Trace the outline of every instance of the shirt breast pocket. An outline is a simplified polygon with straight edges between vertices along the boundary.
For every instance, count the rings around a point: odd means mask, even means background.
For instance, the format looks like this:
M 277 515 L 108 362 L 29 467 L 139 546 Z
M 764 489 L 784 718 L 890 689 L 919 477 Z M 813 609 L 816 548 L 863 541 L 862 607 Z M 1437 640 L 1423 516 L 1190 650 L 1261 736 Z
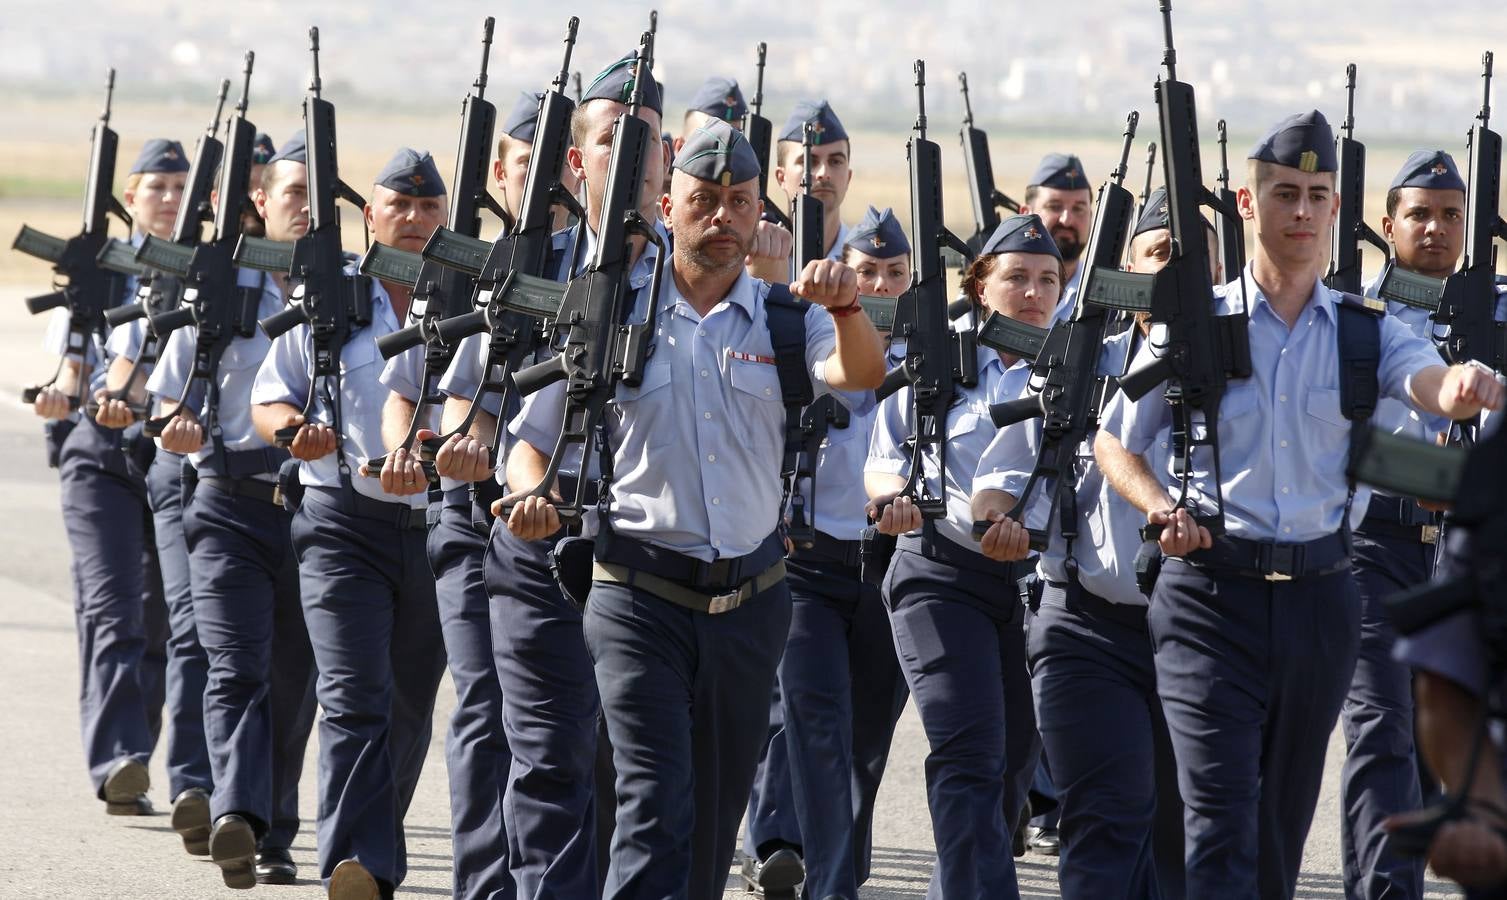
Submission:
M 611 430 L 618 433 L 623 429 L 631 429 L 650 450 L 674 442 L 679 431 L 674 424 L 675 409 L 671 390 L 671 370 L 668 362 L 663 361 L 656 363 L 651 356 L 639 385 L 635 387 L 619 384 L 614 401 L 617 410 L 610 412 L 615 420 L 611 425 Z
M 270 348 L 271 342 L 259 328 L 250 338 L 237 338 L 227 346 L 221 358 L 220 367 L 228 372 L 239 372 L 260 366 Z
M 731 412 L 741 420 L 744 435 L 753 446 L 761 450 L 782 448 L 785 416 L 777 370 L 772 364 L 734 359 L 730 363 L 729 380 L 733 389 L 730 396 Z
M 1351 433 L 1351 424 L 1342 411 L 1339 389 L 1313 387 L 1308 390 L 1305 399 L 1305 433 L 1301 436 L 1304 441 L 1306 455 L 1314 462 L 1315 468 L 1329 471 L 1342 470 L 1346 463 Z

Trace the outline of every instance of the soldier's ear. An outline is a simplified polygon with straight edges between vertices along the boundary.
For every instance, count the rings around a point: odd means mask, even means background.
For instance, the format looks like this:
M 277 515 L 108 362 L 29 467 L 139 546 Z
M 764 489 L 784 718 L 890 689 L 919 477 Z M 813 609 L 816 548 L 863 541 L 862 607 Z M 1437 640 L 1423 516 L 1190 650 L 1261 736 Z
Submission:
M 1247 221 L 1255 221 L 1255 196 L 1249 186 L 1241 186 L 1237 192 L 1237 208 L 1242 218 Z

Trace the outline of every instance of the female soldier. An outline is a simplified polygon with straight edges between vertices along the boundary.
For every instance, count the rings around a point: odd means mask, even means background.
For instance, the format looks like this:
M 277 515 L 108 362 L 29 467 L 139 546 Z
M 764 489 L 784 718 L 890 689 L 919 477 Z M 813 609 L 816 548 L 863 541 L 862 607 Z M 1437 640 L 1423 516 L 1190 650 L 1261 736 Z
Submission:
M 935 455 L 928 451 L 921 474 L 932 496 L 945 496 L 946 516 L 925 522 L 912 497 L 898 495 L 910 470 L 908 442 L 916 427 L 908 388 L 882 403 L 865 470 L 870 514 L 882 534 L 899 535 L 898 547 L 883 584 L 900 663 L 930 743 L 925 777 L 938 857 L 929 893 L 931 898 L 1018 897 L 1011 843 L 1015 822 L 1006 822 L 1006 810 L 1019 810 L 1038 750 L 1025 654 L 1017 579 L 1031 571 L 1022 561 L 1028 553 L 1028 537 L 1022 525 L 996 513 L 980 544 L 972 539 L 971 489 L 979 458 L 995 433 L 989 418 L 990 404 L 1021 396 L 1030 374 L 1027 362 L 981 347 L 977 357 L 977 384 L 962 388 L 946 419 L 946 471 L 939 471 Z M 997 312 L 1039 327 L 1047 326 L 1063 285 L 1061 256 L 1039 216 L 1013 216 L 1000 225 L 964 276 L 963 288 L 982 313 Z

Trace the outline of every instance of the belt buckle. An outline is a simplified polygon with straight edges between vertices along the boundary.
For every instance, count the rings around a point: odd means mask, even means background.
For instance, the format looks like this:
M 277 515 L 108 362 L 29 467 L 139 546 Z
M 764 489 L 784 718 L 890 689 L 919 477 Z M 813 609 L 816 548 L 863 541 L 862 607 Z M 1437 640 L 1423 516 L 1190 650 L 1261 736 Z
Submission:
M 741 604 L 741 589 L 735 589 L 727 593 L 714 595 L 710 598 L 707 610 L 708 614 L 717 615 L 733 610 Z
M 1284 582 L 1289 582 L 1293 580 L 1293 576 L 1280 572 L 1273 572 L 1262 575 L 1264 581 L 1277 583 Z
M 283 495 L 280 484 L 273 484 L 272 503 L 280 508 L 284 508 Z
M 1440 535 L 1440 526 L 1436 525 L 1423 525 L 1420 530 L 1420 539 L 1422 543 L 1430 545 L 1437 545 Z

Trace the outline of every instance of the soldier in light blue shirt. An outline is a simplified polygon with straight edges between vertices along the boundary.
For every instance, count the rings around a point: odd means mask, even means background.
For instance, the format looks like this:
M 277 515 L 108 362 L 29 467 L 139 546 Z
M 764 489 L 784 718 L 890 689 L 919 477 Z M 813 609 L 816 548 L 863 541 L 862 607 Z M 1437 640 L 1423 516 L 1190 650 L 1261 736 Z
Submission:
M 979 348 L 976 386 L 957 388 L 959 396 L 947 413 L 945 472 L 932 452 L 921 460 L 928 495 L 945 498 L 946 517 L 925 521 L 911 497 L 898 495 L 910 473 L 915 410 L 909 387 L 881 403 L 865 469 L 870 515 L 881 533 L 900 537 L 882 587 L 901 665 L 928 739 L 927 790 L 938 855 L 929 897 L 1018 897 L 1011 840 L 1039 752 L 1026 665 L 1018 581 L 1029 573 L 1025 529 L 1001 516 L 979 544 L 973 538 L 972 494 L 979 459 L 996 432 L 990 416 L 991 404 L 1020 397 L 1030 377 L 1029 362 Z M 1033 214 L 1008 217 L 990 237 L 963 279 L 964 292 L 984 312 L 997 312 L 1042 328 L 1049 323 L 1063 287 L 1062 257 L 1041 219 Z
M 768 894 L 799 882 L 802 862 L 806 894 L 817 897 L 854 897 L 868 876 L 873 808 L 896 723 L 907 695 L 878 587 L 860 578 L 860 535 L 866 526 L 863 469 L 878 407 L 848 410 L 828 398 L 804 412 L 812 430 L 807 446 L 817 448 L 801 456 L 789 519 L 793 549 L 786 562 L 792 597 L 791 628 L 780 666 L 768 751 L 759 771 L 744 828 L 745 875 Z M 892 211 L 869 208 L 863 220 L 850 231 L 841 261 L 855 271 L 860 295 L 895 297 L 910 286 L 910 243 Z M 904 362 L 892 348 L 888 364 Z
M 1182 896 L 1182 815 L 1166 724 L 1156 692 L 1154 666 L 1146 622 L 1146 597 L 1136 581 L 1145 516 L 1114 492 L 1093 462 L 1093 433 L 1075 450 L 1075 540 L 1067 544 L 1054 481 L 1033 487 L 1025 522 L 1050 534 L 1036 571 L 1042 582 L 1041 596 L 1030 617 L 1027 642 L 1038 726 L 1060 805 L 1059 888 L 1065 898 Z M 1000 431 L 983 455 L 974 482 L 973 512 L 980 521 L 1011 512 L 1038 463 L 1042 433 L 1040 419 Z M 1170 224 L 1163 190 L 1152 194 L 1132 233 L 1129 270 L 1150 274 L 1165 266 Z M 1097 375 L 1109 378 L 1119 375 L 1134 333 L 1123 331 L 1107 337 Z M 1103 412 L 1102 428 L 1114 432 L 1125 403 L 1118 394 Z M 1166 460 L 1168 436 L 1164 434 L 1148 453 L 1156 461 Z
M 1352 427 L 1341 404 L 1337 330 L 1343 300 L 1320 283 L 1338 207 L 1332 130 L 1317 111 L 1282 120 L 1251 150 L 1247 185 L 1238 192 L 1241 214 L 1255 227 L 1256 251 L 1247 270 L 1214 301 L 1220 312 L 1231 312 L 1248 295 L 1251 377 L 1230 382 L 1218 412 L 1226 533 L 1215 538 L 1167 495 L 1176 478 L 1169 470 L 1153 472 L 1142 458 L 1170 418 L 1168 406 L 1156 391 L 1127 406 L 1120 434 L 1099 433 L 1095 453 L 1107 479 L 1161 530 L 1160 545 L 1167 558 L 1156 583 L 1149 612 L 1158 686 L 1176 754 L 1185 814 L 1188 891 L 1192 895 L 1291 894 L 1322 776 L 1324 753 L 1355 665 L 1361 611 L 1350 566 L 1349 491 L 1344 474 Z M 1501 404 L 1502 386 L 1477 367 L 1443 367 L 1433 346 L 1395 319 L 1370 317 L 1362 323 L 1376 328 L 1379 350 L 1378 391 L 1434 415 L 1462 418 Z M 1189 498 L 1209 513 L 1212 468 L 1202 452 L 1193 459 Z M 1369 492 L 1360 489 L 1354 499 L 1362 509 Z
M 330 378 L 313 379 L 313 335 L 301 324 L 274 340 L 251 391 L 252 419 L 257 433 L 270 444 L 279 428 L 299 426 L 291 445 L 303 494 L 292 521 L 292 541 L 299 555 L 301 599 L 318 673 L 316 693 L 324 714 L 320 722 L 320 813 L 317 828 L 321 877 L 358 884 L 390 892 L 406 875 L 402 820 L 415 790 L 429 742 L 432 710 L 445 662 L 432 576 L 425 551 L 425 480 L 416 458 L 400 449 L 392 454 L 380 481 L 355 475 L 364 460 L 384 453 L 381 413 L 390 393 L 382 383 L 377 338 L 397 330 L 407 314 L 408 296 L 390 294 L 380 282 L 370 281 L 371 322 L 353 329 L 339 353 L 339 395 L 331 395 Z M 375 240 L 403 249 L 419 250 L 445 218 L 444 186 L 431 157 L 405 148 L 397 153 L 374 185 L 365 214 Z M 314 389 L 320 390 L 307 422 L 302 414 L 304 403 Z
M 823 245 L 828 259 L 840 259 L 848 240 L 850 228 L 842 222 L 842 206 L 852 181 L 850 137 L 828 102 L 824 99 L 799 101 L 777 138 L 774 178 L 792 204 L 799 195 L 804 163 L 803 148 L 803 127 L 810 122 L 813 131 L 811 161 L 812 195 L 821 201 L 823 212 Z
M 105 391 L 125 387 L 125 378 L 109 381 L 110 358 L 102 336 L 89 337 L 81 347 L 67 329 L 67 313 L 61 309 L 47 333 L 47 345 L 63 359 L 57 383 L 38 392 L 33 411 L 48 422 L 49 455 L 59 470 L 64 525 L 68 536 L 77 595 L 75 605 L 81 660 L 80 714 L 85 758 L 94 790 L 110 815 L 150 815 L 148 760 L 157 742 L 165 694 L 165 645 L 169 632 L 144 478 L 154 449 L 120 404 L 124 416 L 112 417 L 115 408 L 106 402 L 96 417 L 70 408 L 81 382 L 89 386 L 82 396 L 101 402 Z M 181 143 L 157 138 L 145 143 L 126 179 L 122 198 L 137 227 L 131 239 L 138 244 L 147 233 L 167 238 L 177 214 L 188 167 Z M 137 279 L 131 278 L 117 303 L 133 302 Z M 181 778 L 173 786 L 175 796 L 195 784 Z
M 1066 318 L 1074 308 L 1083 273 L 1082 257 L 1093 220 L 1093 190 L 1078 156 L 1054 152 L 1045 155 L 1028 182 L 1021 206 L 1021 214 L 1034 213 L 1040 217 L 1063 256 L 1066 279 L 1053 320 Z M 1050 818 L 1051 827 L 1055 831 L 1055 818 Z
M 1361 605 L 1360 643 L 1355 672 L 1342 709 L 1341 721 L 1348 749 L 1340 783 L 1343 874 L 1348 895 L 1372 899 L 1384 896 L 1419 897 L 1423 895 L 1424 860 L 1392 850 L 1380 826 L 1385 817 L 1421 806 L 1423 798 L 1415 752 L 1411 672 L 1391 657 L 1397 635 L 1382 603 L 1387 596 L 1427 582 L 1433 571 L 1439 517 L 1419 507 L 1413 498 L 1373 491 L 1363 519 L 1355 530 L 1353 564 Z M 1381 230 L 1393 246 L 1396 267 L 1442 279 L 1453 273 L 1464 244 L 1466 188 L 1451 157 L 1442 150 L 1413 152 L 1389 186 Z M 1423 415 L 1406 403 L 1382 397 L 1371 422 L 1375 428 L 1431 442 L 1448 426 L 1448 421 Z M 1421 337 L 1429 338 L 1433 327 L 1426 311 L 1391 301 L 1387 311 Z M 1375 298 L 1379 286 L 1374 280 L 1365 293 Z
M 785 411 L 769 317 L 772 288 L 742 271 L 761 211 L 753 151 L 737 131 L 714 121 L 697 132 L 681 151 L 662 211 L 676 239 L 655 322 L 655 344 L 639 386 L 620 386 L 604 417 L 613 477 L 603 513 L 584 625 L 616 762 L 619 807 L 605 894 L 609 898 L 684 896 L 706 900 L 720 897 L 765 729 L 775 669 L 789 629 L 790 610 L 780 532 Z M 883 379 L 883 356 L 877 333 L 861 311 L 851 270 L 826 259 L 810 263 L 792 290 L 815 302 L 802 312 L 805 336 L 802 366 L 818 396 L 835 390 L 845 404 Z M 561 407 L 530 400 L 516 424 L 507 469 L 510 489 L 525 492 L 539 483 L 561 427 Z M 539 538 L 559 529 L 554 507 L 538 496 L 514 506 L 508 527 L 520 537 Z

